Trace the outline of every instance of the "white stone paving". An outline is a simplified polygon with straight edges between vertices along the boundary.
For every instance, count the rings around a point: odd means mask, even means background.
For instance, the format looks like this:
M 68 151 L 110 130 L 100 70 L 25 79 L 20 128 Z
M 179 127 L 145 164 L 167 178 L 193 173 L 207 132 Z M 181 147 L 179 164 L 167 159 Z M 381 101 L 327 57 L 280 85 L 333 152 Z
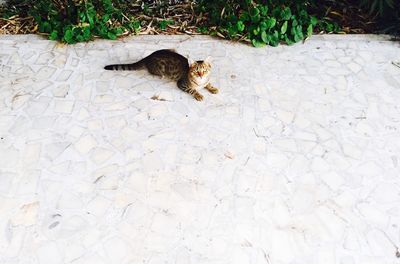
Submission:
M 267 263 L 271 264 L 356 263 L 400 263 L 400 84 L 400 45 L 385 37 L 369 36 L 316 36 L 302 44 L 257 49 L 240 44 L 206 37 L 174 36 L 143 36 L 114 41 L 97 40 L 91 43 L 66 46 L 29 36 L 0 36 L 0 263 L 42 264 L 65 263 L 190 264 L 200 263 L 225 264 Z M 204 102 L 198 102 L 175 87 L 174 83 L 152 77 L 144 72 L 117 72 L 102 70 L 105 64 L 135 61 L 160 48 L 172 48 L 195 59 L 214 58 L 212 80 L 221 92 L 215 96 L 203 90 Z

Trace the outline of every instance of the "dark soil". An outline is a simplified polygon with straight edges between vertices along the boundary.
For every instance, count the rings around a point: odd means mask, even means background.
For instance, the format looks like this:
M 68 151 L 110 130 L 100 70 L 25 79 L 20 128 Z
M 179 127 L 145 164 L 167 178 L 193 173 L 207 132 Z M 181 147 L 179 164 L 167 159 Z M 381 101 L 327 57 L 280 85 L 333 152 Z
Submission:
M 343 32 L 344 33 L 361 34 L 370 33 L 375 33 L 377 30 L 376 23 L 376 19 L 363 10 L 357 5 L 356 1 L 350 0 L 320 0 L 315 10 L 313 10 L 315 14 L 324 14 L 326 18 L 339 24 Z

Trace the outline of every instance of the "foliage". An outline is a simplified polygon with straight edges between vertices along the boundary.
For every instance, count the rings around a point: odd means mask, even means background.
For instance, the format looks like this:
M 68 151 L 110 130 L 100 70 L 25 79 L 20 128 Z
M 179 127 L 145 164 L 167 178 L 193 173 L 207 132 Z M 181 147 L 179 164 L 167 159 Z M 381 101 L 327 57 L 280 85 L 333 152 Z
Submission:
M 49 34 L 49 39 L 54 40 L 60 40 L 69 44 L 79 42 L 91 40 L 95 36 L 99 36 L 103 38 L 115 39 L 125 31 L 136 31 L 140 29 L 140 24 L 134 20 L 129 21 L 125 23 L 121 23 L 122 19 L 122 12 L 114 6 L 112 0 L 53 0 L 49 1 L 45 0 L 35 0 L 29 13 L 33 16 L 38 25 L 39 32 L 45 33 Z
M 242 38 L 246 38 L 256 47 L 261 47 L 267 44 L 276 47 L 279 43 L 283 42 L 289 45 L 303 40 L 312 34 L 316 26 L 323 30 L 330 32 L 338 30 L 338 26 L 326 20 L 322 20 L 308 13 L 308 9 L 311 3 L 305 0 L 266 0 L 262 1 L 258 0 L 200 0 L 199 5 L 200 11 L 209 14 L 209 26 L 216 26 L 217 34 L 221 33 L 226 36 L 233 39 Z
M 257 47 L 268 45 L 276 46 L 281 43 L 292 44 L 305 39 L 314 32 L 340 32 L 374 33 L 379 32 L 400 34 L 400 0 L 394 0 L 239 0 L 135 0 L 131 1 L 121 0 L 8 0 L 6 6 L 0 6 L 0 32 L 23 33 L 34 33 L 38 31 L 52 39 L 68 43 L 73 43 L 91 40 L 95 37 L 115 39 L 119 36 L 137 32 L 141 30 L 149 34 L 165 32 L 169 34 L 184 33 L 198 33 L 222 36 L 226 38 L 248 41 Z
M 167 24 L 168 25 L 174 24 L 174 21 L 172 20 L 162 20 L 158 22 L 159 26 L 159 27 L 161 30 L 165 30 L 167 28 Z

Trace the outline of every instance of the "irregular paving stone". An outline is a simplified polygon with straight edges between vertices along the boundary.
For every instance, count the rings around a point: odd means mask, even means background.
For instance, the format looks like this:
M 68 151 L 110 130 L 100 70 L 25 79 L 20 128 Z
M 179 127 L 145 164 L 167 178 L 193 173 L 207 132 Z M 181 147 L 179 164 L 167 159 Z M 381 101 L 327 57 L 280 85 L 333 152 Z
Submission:
M 56 69 L 56 68 L 48 66 L 42 66 L 39 71 L 35 74 L 35 78 L 38 80 L 45 80 L 50 79 L 53 74 L 55 73 Z
M 70 88 L 69 84 L 62 84 L 60 85 L 54 89 L 53 88 L 52 92 L 55 97 L 61 97 L 63 98 L 67 96 L 68 92 L 70 89 Z
M 89 87 L 79 87 L 79 89 L 74 92 L 75 99 L 77 100 L 86 101 L 90 101 L 92 93 L 92 89 Z
M 85 108 L 81 108 L 77 116 L 77 119 L 80 120 L 84 120 L 90 117 L 91 116 L 87 109 Z
M 74 101 L 64 101 L 58 100 L 56 101 L 55 102 L 54 111 L 57 113 L 70 114 L 72 113 L 74 106 Z
M 38 247 L 37 252 L 37 260 L 41 263 L 55 263 L 53 264 L 63 263 L 63 259 L 60 250 L 57 246 L 56 242 L 50 241 L 49 241 Z
M 21 58 L 17 52 L 13 52 L 15 53 L 12 53 L 9 59 L 8 64 L 13 65 L 19 65 L 23 64 L 23 62 Z
M 44 112 L 47 108 L 49 104 L 48 102 L 33 101 L 32 103 L 31 101 L 25 109 L 25 112 L 30 116 L 40 115 L 44 113 Z
M 103 148 L 96 148 L 93 152 L 91 156 L 91 158 L 95 163 L 100 164 L 104 162 L 110 158 L 114 155 L 114 152 L 111 150 Z
M 40 158 L 41 148 L 41 144 L 39 143 L 35 143 L 37 144 L 32 144 L 26 145 L 26 146 L 23 153 L 22 161 L 24 165 L 25 166 L 36 165 L 38 161 Z
M 0 182 L 0 190 L 3 194 L 7 194 L 10 190 L 11 186 L 12 188 L 13 179 L 15 179 L 17 175 L 14 173 L 10 172 L 6 172 L 2 171 L 1 173 Z
M 159 154 L 157 153 L 149 153 L 143 157 L 143 167 L 145 172 L 148 172 L 160 170 L 164 167 L 163 162 Z
M 71 75 L 73 71 L 69 70 L 65 70 L 63 71 L 57 76 L 56 81 L 67 81 Z
M 104 110 L 107 111 L 119 111 L 124 110 L 128 107 L 128 103 L 126 102 L 115 102 L 117 103 L 113 103 L 104 107 Z
M 89 202 L 87 206 L 87 209 L 89 213 L 94 215 L 98 217 L 102 217 L 107 211 L 111 204 L 111 201 L 105 198 L 100 196 L 97 196 Z
M 358 73 L 362 68 L 359 64 L 355 63 L 352 62 L 352 63 L 347 64 L 347 65 L 354 73 Z
M 45 152 L 44 150 L 45 156 L 51 160 L 55 160 L 67 147 L 71 145 L 71 143 L 67 142 L 56 142 L 48 144 L 45 147 Z
M 87 153 L 97 145 L 97 141 L 90 135 L 84 135 L 86 136 L 82 136 L 74 145 L 77 150 L 82 154 L 86 154 Z
M 88 121 L 88 128 L 91 130 L 99 130 L 103 128 L 102 121 L 100 120 L 90 120 L 92 121 Z
M 106 94 L 102 94 L 104 95 L 99 95 L 95 97 L 93 102 L 96 104 L 100 104 L 109 103 L 113 102 L 115 99 L 116 98 L 112 95 Z
M 12 98 L 12 107 L 13 109 L 17 109 L 19 108 L 27 102 L 31 96 L 30 94 L 15 94 Z
M 96 84 L 96 89 L 98 93 L 105 93 L 110 90 L 111 84 L 109 81 L 97 81 Z
M 39 202 L 32 202 L 34 203 L 25 204 L 20 207 L 17 213 L 11 220 L 11 224 L 15 226 L 23 225 L 24 226 L 30 226 L 35 224 L 37 220 L 37 217 L 40 205 Z
M 35 63 L 36 64 L 43 65 L 47 65 L 54 57 L 54 53 L 52 52 L 46 52 L 41 54 L 40 54 Z

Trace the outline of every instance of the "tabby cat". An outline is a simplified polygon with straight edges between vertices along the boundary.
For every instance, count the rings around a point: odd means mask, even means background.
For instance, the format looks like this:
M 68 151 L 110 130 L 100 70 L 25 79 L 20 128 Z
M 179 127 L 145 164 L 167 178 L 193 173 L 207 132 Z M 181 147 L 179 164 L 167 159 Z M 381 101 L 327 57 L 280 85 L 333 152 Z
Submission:
M 200 101 L 204 98 L 198 91 L 198 89 L 203 88 L 214 94 L 218 93 L 218 89 L 212 86 L 209 81 L 210 81 L 211 66 L 209 57 L 203 61 L 194 61 L 189 63 L 188 59 L 172 50 L 165 49 L 156 51 L 139 61 L 131 64 L 118 64 L 105 66 L 104 69 L 109 70 L 137 70 L 145 68 L 152 74 L 163 78 L 165 77 L 177 81 L 177 86 L 182 90 L 192 95 L 196 100 Z

